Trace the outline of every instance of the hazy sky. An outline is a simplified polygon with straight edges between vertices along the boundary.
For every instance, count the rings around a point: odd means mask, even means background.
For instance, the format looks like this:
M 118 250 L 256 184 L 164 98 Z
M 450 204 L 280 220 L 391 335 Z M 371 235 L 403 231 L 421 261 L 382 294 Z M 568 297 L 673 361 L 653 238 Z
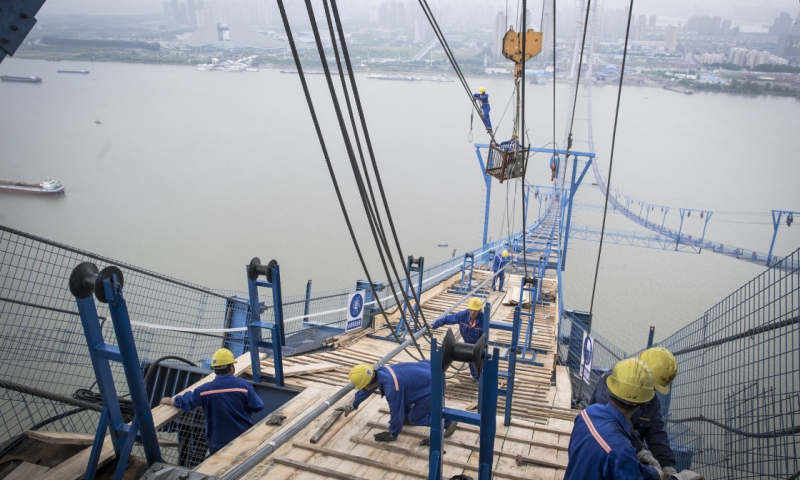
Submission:
M 788 12 L 794 19 L 800 9 L 800 3 L 795 0 L 634 0 L 634 13 L 649 15 L 655 14 L 679 18 L 687 18 L 692 15 L 722 16 L 737 21 L 767 22 L 782 11 Z M 163 11 L 163 0 L 47 0 L 39 13 L 66 14 L 77 14 L 81 13 L 96 14 L 159 13 Z M 513 12 L 517 10 L 517 2 L 509 0 L 463 0 L 463 3 L 483 3 L 497 6 L 498 11 L 508 10 Z M 338 0 L 339 9 L 345 9 L 351 4 L 380 4 L 383 0 Z M 630 3 L 625 0 L 602 0 L 606 8 L 623 8 Z M 441 3 L 459 6 L 460 0 L 427 0 L 431 7 Z M 234 3 L 253 3 L 260 0 L 203 0 L 207 3 L 225 2 Z M 540 10 L 542 0 L 529 0 L 528 5 L 532 11 Z M 558 5 L 569 5 L 572 1 L 556 0 Z M 413 2 L 417 0 L 385 0 L 386 2 L 395 1 L 403 3 Z M 302 0 L 286 0 L 288 3 Z M 273 2 L 276 0 L 262 0 L 266 2 Z M 187 0 L 179 0 L 182 4 Z

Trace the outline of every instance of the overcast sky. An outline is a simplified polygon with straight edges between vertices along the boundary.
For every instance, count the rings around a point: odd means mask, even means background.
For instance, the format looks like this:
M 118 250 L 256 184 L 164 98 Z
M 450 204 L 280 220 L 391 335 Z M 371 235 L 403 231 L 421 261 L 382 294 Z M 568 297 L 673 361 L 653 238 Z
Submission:
M 687 18 L 693 15 L 719 16 L 737 21 L 769 22 L 782 11 L 788 12 L 794 19 L 800 9 L 800 2 L 795 0 L 634 0 L 634 14 L 660 15 L 678 18 Z M 47 0 L 39 14 L 118 14 L 159 13 L 163 11 L 163 0 Z M 518 3 L 511 0 L 427 0 L 432 7 L 441 3 L 453 5 L 476 3 L 483 3 L 497 6 L 498 11 L 504 11 L 507 5 L 509 11 L 516 12 Z M 338 0 L 339 8 L 343 10 L 352 4 L 381 4 L 383 0 Z M 603 0 L 605 8 L 623 8 L 631 2 L 624 0 Z M 254 3 L 260 0 L 202 0 L 206 3 L 228 2 L 233 3 Z M 528 6 L 533 11 L 540 11 L 542 0 L 528 0 Z M 416 0 L 385 0 L 386 2 L 395 1 L 403 3 L 410 2 L 418 3 Z M 572 0 L 557 0 L 558 5 L 569 5 Z M 288 3 L 302 0 L 284 0 Z M 273 2 L 276 0 L 262 0 L 266 2 Z M 182 4 L 187 0 L 179 0 Z

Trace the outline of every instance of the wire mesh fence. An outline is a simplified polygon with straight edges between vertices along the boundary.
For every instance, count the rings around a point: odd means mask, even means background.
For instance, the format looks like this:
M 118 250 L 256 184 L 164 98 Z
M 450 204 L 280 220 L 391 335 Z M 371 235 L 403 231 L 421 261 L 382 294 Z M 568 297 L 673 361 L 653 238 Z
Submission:
M 95 434 L 100 413 L 65 403 L 65 399 L 96 391 L 96 380 L 76 303 L 68 284 L 73 269 L 82 262 L 92 262 L 100 269 L 110 265 L 118 266 L 124 274 L 124 294 L 143 375 L 166 356 L 173 357 L 170 361 L 204 372 L 184 379 L 176 391 L 151 393 L 153 406 L 161 395 L 170 396 L 193 383 L 207 372 L 211 354 L 224 345 L 240 354 L 249 350 L 245 327 L 250 321 L 248 295 L 242 292 L 215 290 L 164 276 L 85 251 L 12 229 L 0 225 L 0 379 L 4 385 L 0 387 L 0 453 L 11 451 L 21 439 L 23 431 L 33 429 Z M 348 298 L 355 288 L 286 296 L 282 299 L 286 340 L 284 355 L 289 356 L 320 348 L 325 339 L 344 332 Z M 198 464 L 206 456 L 202 412 L 182 415 L 159 432 L 159 436 L 181 444 L 181 448 L 162 448 L 166 461 L 187 466 Z M 456 273 L 461 267 L 461 257 L 454 257 L 424 270 L 423 292 Z M 104 342 L 113 345 L 117 343 L 107 304 L 96 302 Z M 110 362 L 117 392 L 122 400 L 129 394 L 121 363 Z M 260 290 L 261 318 L 265 323 L 274 321 L 274 305 L 269 291 Z M 392 308 L 396 303 L 386 287 L 379 292 L 384 308 Z M 416 290 L 419 273 L 415 273 L 410 280 Z M 239 324 L 232 322 L 238 311 L 244 320 Z M 237 330 L 228 332 L 210 331 L 223 328 Z M 406 285 L 401 281 L 396 287 L 401 291 Z M 261 347 L 261 353 L 272 353 Z
M 680 469 L 689 468 L 709 478 L 721 479 L 792 478 L 800 472 L 800 325 L 798 321 L 800 306 L 800 270 L 796 269 L 800 255 L 798 250 L 739 289 L 710 309 L 700 318 L 658 344 L 670 350 L 676 357 L 679 373 L 668 396 L 659 395 L 671 442 Z M 582 407 L 593 391 L 601 374 L 627 355 L 593 329 L 591 335 L 594 339 L 593 364 L 586 385 L 581 370 L 581 356 L 589 313 L 564 311 L 560 325 L 559 362 L 570 367 L 574 393 L 580 394 L 575 403 Z

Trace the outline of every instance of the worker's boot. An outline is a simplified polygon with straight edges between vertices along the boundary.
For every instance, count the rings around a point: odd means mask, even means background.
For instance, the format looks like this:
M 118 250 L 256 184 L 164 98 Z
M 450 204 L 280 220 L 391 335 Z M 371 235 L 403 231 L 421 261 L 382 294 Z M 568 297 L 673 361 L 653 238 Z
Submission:
M 457 423 L 456 421 L 451 421 L 450 425 L 445 429 L 443 436 L 445 438 L 450 438 L 453 434 L 456 429 Z

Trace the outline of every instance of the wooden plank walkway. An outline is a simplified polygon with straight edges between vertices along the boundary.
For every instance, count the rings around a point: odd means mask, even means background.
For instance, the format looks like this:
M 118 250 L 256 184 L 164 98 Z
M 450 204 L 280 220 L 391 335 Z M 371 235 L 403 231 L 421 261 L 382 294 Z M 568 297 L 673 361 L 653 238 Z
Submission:
M 353 401 L 351 394 L 325 412 L 242 478 L 249 479 L 273 478 L 290 479 L 425 479 L 428 471 L 428 447 L 420 446 L 418 441 L 429 436 L 429 427 L 406 426 L 396 442 L 377 443 L 372 435 L 386 429 L 389 417 L 387 403 L 377 395 L 373 396 L 347 417 L 340 416 L 315 444 L 310 440 L 329 419 L 332 408 Z M 493 476 L 499 479 L 562 479 L 567 461 L 567 448 L 573 420 L 578 412 L 569 409 L 571 393 L 568 372 L 556 367 L 557 327 L 558 315 L 555 303 L 544 302 L 537 305 L 533 324 L 538 332 L 532 334 L 532 346 L 543 351 L 535 359 L 544 366 L 517 363 L 511 425 L 503 426 L 504 398 L 499 398 Z M 283 426 L 266 426 L 262 422 L 196 468 L 199 473 L 222 476 L 261 447 L 268 444 L 291 424 L 346 385 L 349 368 L 358 363 L 374 363 L 395 347 L 396 343 L 373 337 L 390 335 L 384 326 L 333 351 L 319 352 L 284 359 L 284 367 L 296 373 L 286 380 L 288 387 L 303 391 L 280 409 L 288 418 Z M 445 441 L 444 478 L 464 473 L 477 479 L 479 428 L 460 424 L 453 436 Z M 475 411 L 477 407 L 477 383 L 473 381 L 467 368 L 457 371 L 450 368 L 446 392 L 446 404 L 450 407 Z M 422 310 L 426 321 L 430 323 L 461 299 L 462 295 L 448 292 L 449 287 L 458 287 L 460 274 L 423 301 Z M 512 323 L 514 306 L 503 302 L 506 294 L 492 291 L 487 299 L 492 305 L 491 322 Z M 388 364 L 417 360 L 418 352 L 414 347 L 393 358 Z M 492 329 L 489 341 L 510 343 L 510 332 Z M 489 277 L 489 272 L 475 270 L 473 282 L 480 282 Z M 556 292 L 555 278 L 543 280 L 543 289 Z M 430 349 L 429 342 L 422 341 L 420 346 L 428 359 Z M 509 276 L 507 285 L 520 285 L 519 276 Z M 434 332 L 437 339 L 443 339 L 446 327 Z M 271 360 L 262 360 L 262 366 L 272 368 Z M 335 340 L 340 346 L 347 343 L 340 338 Z M 389 319 L 396 325 L 396 314 Z M 449 326 L 456 334 L 458 326 Z M 464 303 L 453 311 L 465 308 Z

